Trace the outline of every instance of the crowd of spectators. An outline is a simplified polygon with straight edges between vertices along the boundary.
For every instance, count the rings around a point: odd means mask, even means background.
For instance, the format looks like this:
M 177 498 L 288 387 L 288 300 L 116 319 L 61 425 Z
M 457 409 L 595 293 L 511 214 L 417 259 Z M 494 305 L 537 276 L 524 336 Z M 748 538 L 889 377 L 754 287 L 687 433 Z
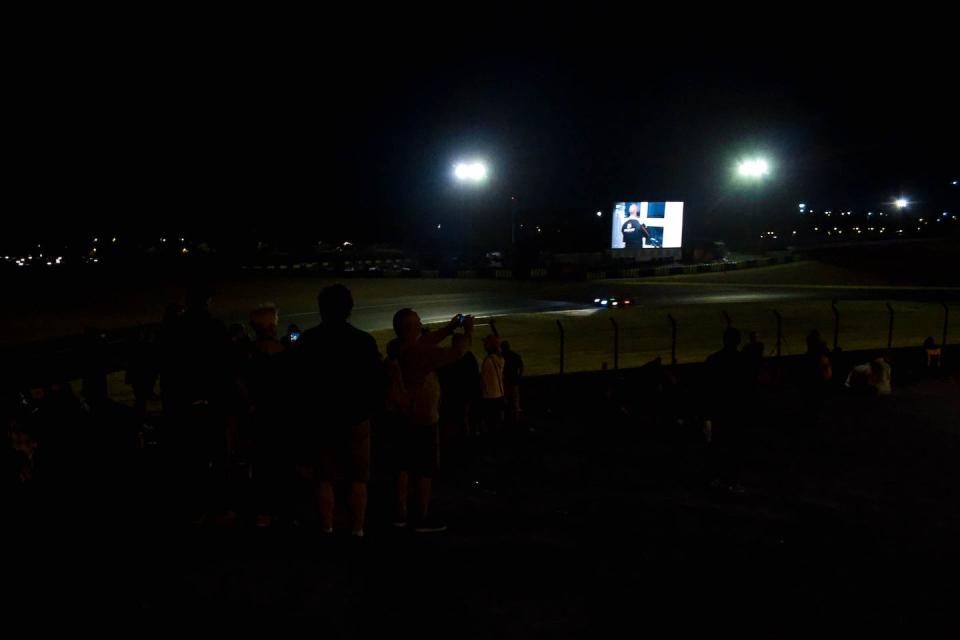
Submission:
M 159 332 L 142 331 L 129 351 L 125 380 L 135 396 L 132 407 L 110 399 L 107 386 L 108 368 L 96 354 L 101 335 L 90 332 L 88 367 L 79 396 L 67 382 L 35 384 L 3 397 L 2 413 L 9 443 L 3 454 L 4 487 L 16 505 L 28 512 L 43 496 L 56 496 L 65 506 L 72 501 L 62 487 L 82 488 L 84 511 L 121 509 L 138 473 L 136 453 L 152 446 L 157 452 L 160 486 L 172 518 L 194 523 L 248 523 L 258 527 L 313 522 L 326 535 L 341 527 L 358 539 L 365 535 L 372 464 L 391 483 L 389 510 L 393 526 L 421 533 L 443 532 L 447 526 L 434 507 L 434 485 L 442 468 L 444 481 L 468 486 L 476 476 L 477 458 L 520 430 L 523 359 L 495 330 L 481 339 L 482 360 L 474 354 L 475 318 L 459 313 L 442 327 L 428 331 L 415 309 L 399 309 L 393 317 L 394 336 L 381 355 L 374 337 L 349 323 L 354 301 L 347 287 L 332 284 L 317 295 L 321 324 L 304 331 L 293 324 L 279 337 L 280 310 L 268 303 L 251 311 L 248 325 L 225 326 L 210 312 L 211 291 L 199 287 L 189 290 L 185 305 L 168 306 Z M 723 334 L 723 348 L 706 359 L 696 401 L 703 436 L 709 450 L 707 469 L 710 485 L 739 493 L 743 441 L 762 418 L 751 399 L 766 381 L 765 347 L 755 332 L 741 348 L 741 331 L 730 326 Z M 892 371 L 889 359 L 882 355 L 850 369 L 842 384 L 835 375 L 835 356 L 815 329 L 808 335 L 795 386 L 815 405 L 832 392 L 890 395 Z M 940 349 L 928 338 L 923 367 L 940 365 Z M 150 411 L 159 399 L 162 411 Z

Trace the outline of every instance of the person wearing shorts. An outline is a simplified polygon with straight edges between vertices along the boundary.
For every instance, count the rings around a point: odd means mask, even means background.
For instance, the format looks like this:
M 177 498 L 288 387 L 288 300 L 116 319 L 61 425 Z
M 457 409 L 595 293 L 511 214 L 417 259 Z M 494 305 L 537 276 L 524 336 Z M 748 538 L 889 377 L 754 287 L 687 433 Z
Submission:
M 347 320 L 353 307 L 353 299 L 348 289 L 341 284 L 323 288 L 318 297 L 322 324 L 303 333 L 294 347 L 302 390 L 303 416 L 317 418 L 303 441 L 317 443 L 304 454 L 313 459 L 317 482 L 317 498 L 323 532 L 332 533 L 334 521 L 334 483 L 349 483 L 350 488 L 348 501 L 351 519 L 351 534 L 360 537 L 364 535 L 370 460 L 370 417 L 383 406 L 386 393 L 386 384 L 380 353 L 372 336 L 350 325 Z
M 441 393 L 437 370 L 462 358 L 470 346 L 473 330 L 473 317 L 456 315 L 447 326 L 432 332 L 424 332 L 419 315 L 411 309 L 402 309 L 394 315 L 393 324 L 397 337 L 396 352 L 396 370 L 401 379 L 403 388 L 402 412 L 408 420 L 402 428 L 407 435 L 403 440 L 397 484 L 397 507 L 394 522 L 396 526 L 406 526 L 408 514 L 408 491 L 410 475 L 417 479 L 418 499 L 414 527 L 418 533 L 445 531 L 446 526 L 430 513 L 432 482 L 439 466 L 439 410 Z M 464 338 L 455 342 L 452 347 L 440 347 L 441 343 L 462 325 Z

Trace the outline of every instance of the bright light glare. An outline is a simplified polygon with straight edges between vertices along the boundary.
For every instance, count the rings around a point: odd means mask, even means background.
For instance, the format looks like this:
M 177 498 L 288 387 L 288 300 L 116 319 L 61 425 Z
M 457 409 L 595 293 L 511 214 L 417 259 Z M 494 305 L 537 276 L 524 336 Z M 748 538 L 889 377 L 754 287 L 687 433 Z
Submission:
M 741 177 L 758 178 L 767 175 L 769 172 L 769 163 L 764 159 L 760 158 L 749 160 L 741 161 L 738 166 L 738 172 Z
M 895 201 L 895 205 L 899 208 L 903 208 L 907 207 L 909 203 L 907 199 L 903 198 L 899 198 Z
M 478 161 L 468 162 L 457 163 L 454 168 L 454 174 L 457 180 L 463 182 L 473 182 L 478 183 L 484 181 L 487 177 L 487 168 L 485 164 Z
M 597 217 L 602 217 L 602 211 L 597 211 L 596 214 Z

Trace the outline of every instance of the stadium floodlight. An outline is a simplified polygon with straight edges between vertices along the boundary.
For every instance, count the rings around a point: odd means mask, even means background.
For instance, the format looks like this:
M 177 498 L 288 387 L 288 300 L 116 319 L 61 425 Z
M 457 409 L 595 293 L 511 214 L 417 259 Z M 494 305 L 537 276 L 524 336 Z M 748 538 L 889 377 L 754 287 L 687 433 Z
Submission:
M 740 161 L 737 166 L 737 174 L 743 178 L 758 179 L 768 175 L 770 170 L 769 163 L 765 158 L 754 158 Z
M 481 161 L 471 161 L 469 162 L 459 162 L 454 165 L 454 176 L 458 182 L 477 184 L 483 182 L 487 179 L 488 171 L 486 164 Z
M 898 208 L 902 209 L 905 208 L 909 205 L 909 201 L 905 198 L 899 198 L 895 200 L 895 204 Z

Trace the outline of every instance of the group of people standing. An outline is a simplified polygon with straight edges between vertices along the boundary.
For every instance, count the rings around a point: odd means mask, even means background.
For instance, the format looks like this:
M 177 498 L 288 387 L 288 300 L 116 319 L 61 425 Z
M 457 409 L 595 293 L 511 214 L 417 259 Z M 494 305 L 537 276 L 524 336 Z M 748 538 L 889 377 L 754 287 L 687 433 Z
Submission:
M 271 526 L 277 516 L 289 513 L 293 481 L 312 484 L 322 532 L 334 532 L 336 495 L 345 493 L 351 535 L 364 536 L 371 469 L 371 439 L 383 437 L 384 463 L 396 485 L 392 524 L 424 533 L 442 531 L 447 527 L 431 510 L 433 484 L 439 469 L 441 442 L 449 444 L 455 463 L 464 464 L 462 442 L 480 433 L 499 431 L 504 423 L 516 424 L 519 414 L 519 383 L 523 360 L 495 335 L 484 339 L 485 357 L 480 364 L 472 354 L 475 318 L 459 314 L 439 330 L 427 331 L 414 309 L 402 308 L 393 316 L 394 337 L 382 358 L 374 337 L 349 323 L 354 300 L 348 288 L 338 284 L 321 289 L 317 301 L 322 322 L 291 341 L 278 340 L 278 309 L 268 304 L 251 313 L 252 342 L 240 349 L 209 311 L 209 292 L 189 295 L 185 311 L 166 322 L 162 340 L 160 379 L 170 447 L 180 481 L 181 494 L 195 515 L 207 511 L 212 500 L 230 503 L 229 474 L 210 471 L 230 468 L 239 457 L 249 465 L 251 505 L 258 526 Z

